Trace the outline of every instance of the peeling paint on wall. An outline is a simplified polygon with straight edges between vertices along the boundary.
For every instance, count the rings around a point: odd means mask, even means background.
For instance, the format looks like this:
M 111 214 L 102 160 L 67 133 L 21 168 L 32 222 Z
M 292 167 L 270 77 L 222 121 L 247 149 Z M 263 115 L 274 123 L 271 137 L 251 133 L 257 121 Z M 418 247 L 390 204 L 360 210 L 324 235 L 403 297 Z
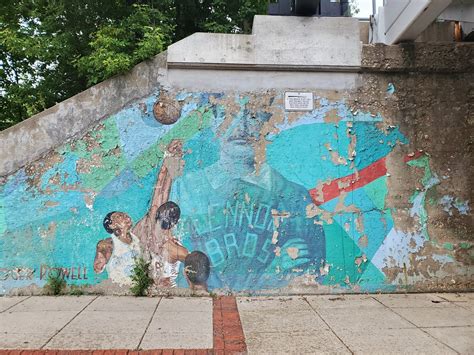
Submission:
M 415 226 L 409 230 L 393 216 L 396 211 L 386 202 L 391 176 L 387 167 L 389 159 L 400 159 L 400 154 L 410 142 L 397 126 L 385 124 L 383 113 L 366 111 L 350 105 L 348 94 L 316 92 L 313 112 L 285 112 L 282 92 L 227 93 L 162 91 L 131 105 L 104 120 L 81 138 L 67 143 L 7 178 L 0 186 L 0 293 L 34 284 L 44 286 L 44 275 L 58 269 L 69 283 L 94 285 L 106 282 L 128 285 L 134 257 L 141 255 L 152 262 L 152 271 L 156 288 L 191 287 L 243 292 L 281 289 L 298 283 L 349 291 L 391 291 L 401 286 L 404 270 L 417 266 L 421 270 L 419 276 L 427 279 L 455 261 L 454 254 L 471 246 L 447 248 L 430 240 L 426 205 L 427 193 L 441 182 L 431 168 L 429 157 L 421 152 L 409 153 L 400 162 L 408 172 L 421 172 L 419 186 L 412 187 L 412 196 L 407 198 L 409 217 Z M 438 203 L 450 215 L 455 208 L 461 215 L 469 212 L 469 203 L 446 194 Z M 207 270 L 192 269 L 192 259 L 210 262 Z M 428 257 L 431 269 L 422 265 Z
M 469 201 L 463 201 L 459 199 L 449 195 L 444 195 L 437 203 L 443 206 L 443 210 L 449 214 L 451 217 L 453 214 L 453 209 L 459 211 L 457 212 L 464 215 L 468 215 L 470 209 L 469 205 Z

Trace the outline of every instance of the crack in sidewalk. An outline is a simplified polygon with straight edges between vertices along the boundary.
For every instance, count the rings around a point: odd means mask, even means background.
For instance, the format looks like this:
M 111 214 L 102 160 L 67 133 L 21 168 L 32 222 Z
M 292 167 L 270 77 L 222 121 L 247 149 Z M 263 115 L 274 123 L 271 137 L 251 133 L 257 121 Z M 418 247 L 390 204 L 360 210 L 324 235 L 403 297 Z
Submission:
M 146 334 L 157 311 L 159 304 L 161 303 L 162 297 L 160 297 L 157 303 L 150 319 L 147 325 L 143 334 L 140 339 L 140 340 L 135 350 L 141 350 L 141 345 Z
M 332 328 L 327 322 L 316 310 L 307 299 L 304 295 L 303 297 L 302 297 L 305 301 L 310 307 L 313 311 L 326 325 L 330 330 L 336 337 L 347 349 L 351 354 L 355 354 L 354 353 L 349 347 Z
M 41 346 L 40 349 L 44 349 L 44 347 L 48 345 L 54 337 L 55 337 L 65 328 L 75 319 L 91 304 L 97 299 L 101 296 L 97 296 L 94 298 L 88 303 L 73 317 L 62 327 L 52 336 L 46 341 L 46 343 Z
M 11 306 L 0 312 L 0 314 L 5 312 L 20 304 L 25 301 L 31 298 L 33 296 L 28 296 L 28 297 L 16 303 Z

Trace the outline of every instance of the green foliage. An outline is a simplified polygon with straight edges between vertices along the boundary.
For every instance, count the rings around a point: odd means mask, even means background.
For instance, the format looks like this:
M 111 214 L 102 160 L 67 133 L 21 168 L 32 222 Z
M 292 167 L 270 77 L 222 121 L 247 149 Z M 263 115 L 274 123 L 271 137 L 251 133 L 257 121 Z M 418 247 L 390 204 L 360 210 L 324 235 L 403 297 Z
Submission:
M 64 0 L 10 0 L 0 2 L 0 131 L 84 90 L 91 85 L 128 70 L 136 64 L 164 50 L 169 44 L 196 32 L 217 32 L 250 33 L 253 14 L 265 14 L 268 0 Z
M 134 296 L 146 296 L 148 288 L 153 284 L 153 279 L 149 276 L 150 263 L 145 260 L 141 257 L 135 259 L 135 263 L 133 268 L 131 277 L 132 281 L 132 286 L 130 289 Z
M 5 128 L 53 105 L 87 88 L 88 78 L 81 73 L 74 63 L 74 59 L 89 54 L 91 50 L 89 43 L 94 32 L 114 18 L 127 16 L 129 11 L 122 1 L 115 0 L 13 0 L 2 2 L 0 6 L 0 130 Z
M 84 294 L 84 291 L 82 287 L 75 285 L 71 285 L 69 291 L 69 295 L 76 296 L 80 296 Z
M 262 14 L 267 12 L 268 1 L 240 0 L 236 1 L 220 0 L 209 1 L 209 7 L 211 8 L 203 24 L 203 29 L 207 32 L 234 33 L 250 33 L 253 17 L 256 14 Z
M 65 280 L 60 272 L 56 272 L 54 273 L 50 273 L 48 276 L 47 282 L 45 288 L 47 294 L 52 295 L 58 295 L 62 294 L 64 289 L 65 289 L 67 284 Z
M 79 71 L 87 77 L 89 85 L 93 85 L 110 77 L 128 70 L 138 63 L 161 52 L 170 41 L 171 31 L 171 26 L 165 26 L 163 25 L 159 27 L 151 25 L 153 18 L 160 17 L 156 9 L 151 9 L 145 5 L 134 5 L 133 10 L 130 15 L 117 23 L 105 25 L 93 34 L 91 42 L 89 43 L 92 50 L 90 54 L 79 58 L 76 63 Z

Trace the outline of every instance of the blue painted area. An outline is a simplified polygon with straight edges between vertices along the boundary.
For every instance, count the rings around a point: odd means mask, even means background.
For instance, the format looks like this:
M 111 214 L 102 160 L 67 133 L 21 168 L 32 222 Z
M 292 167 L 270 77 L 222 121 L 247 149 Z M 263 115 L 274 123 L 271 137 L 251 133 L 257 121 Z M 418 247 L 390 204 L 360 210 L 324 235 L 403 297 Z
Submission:
M 285 122 L 276 126 L 281 131 L 282 131 L 304 125 L 311 125 L 317 123 L 324 123 L 326 114 L 331 111 L 335 110 L 340 119 L 339 123 L 352 122 L 369 122 L 373 123 L 382 121 L 381 114 L 361 111 L 348 107 L 344 100 L 340 101 L 331 102 L 324 98 L 319 98 L 319 106 L 312 111 L 301 115 L 298 120 L 290 123 L 288 120 L 288 112 L 285 113 Z
M 53 219 L 57 214 L 69 209 L 82 205 L 84 196 L 80 191 L 74 190 L 65 190 L 58 189 L 56 185 L 51 185 L 51 192 L 46 194 L 36 191 L 28 186 L 27 177 L 20 172 L 21 179 L 13 181 L 15 188 L 8 182 L 5 191 L 11 191 L 3 196 L 3 201 L 5 208 L 8 212 L 5 216 L 7 226 L 7 230 L 15 230 L 21 227 L 30 225 L 33 222 L 43 220 Z
M 172 126 L 160 124 L 153 116 L 152 109 L 147 108 L 146 113 L 138 107 L 138 104 L 132 107 L 119 112 L 115 116 L 115 120 L 120 133 L 121 144 L 121 148 L 127 159 L 130 162 L 137 158 L 142 153 L 151 146 L 156 143 L 157 139 L 164 136 L 168 132 L 169 132 Z
M 460 214 L 464 215 L 468 215 L 469 211 L 470 211 L 469 202 L 468 200 L 464 201 L 449 195 L 444 195 L 438 202 L 438 204 L 443 206 L 443 210 L 449 214 L 451 217 L 453 214 L 453 209 L 456 209 Z
M 208 288 L 237 291 L 275 289 L 288 286 L 304 275 L 313 282 L 340 287 L 360 286 L 365 291 L 387 290 L 395 286 L 387 284 L 382 269 L 381 247 L 395 227 L 389 210 L 385 209 L 384 202 L 387 193 L 386 178 L 382 177 L 366 186 L 347 193 L 343 205 L 339 196 L 318 207 L 332 216 L 331 224 L 319 216 L 307 216 L 308 209 L 313 203 L 309 191 L 321 183 L 351 175 L 387 156 L 397 144 L 406 144 L 407 140 L 396 127 L 381 128 L 382 117 L 377 113 L 353 111 L 343 100 L 333 101 L 318 97 L 319 106 L 314 111 L 291 117 L 276 103 L 283 94 L 277 93 L 267 99 L 270 107 L 255 108 L 255 95 L 239 93 L 233 94 L 197 92 L 180 92 L 175 97 L 182 107 L 179 128 L 158 124 L 151 111 L 159 93 L 132 104 L 109 118 L 103 128 L 76 142 L 74 149 L 66 146 L 57 149 L 59 159 L 47 168 L 26 172 L 21 170 L 9 177 L 0 189 L 0 269 L 27 268 L 36 270 L 32 280 L 2 280 L 0 293 L 33 283 L 43 286 L 46 276 L 40 278 L 41 271 L 50 266 L 86 271 L 81 279 L 67 279 L 72 284 L 97 284 L 109 278 L 107 271 L 96 273 L 93 268 L 98 242 L 110 237 L 103 226 L 103 218 L 111 211 L 125 212 L 132 219 L 132 229 L 149 212 L 154 192 L 169 188 L 169 198 L 180 206 L 181 218 L 171 234 L 189 251 L 200 250 L 208 256 L 212 265 Z M 184 170 L 166 175 L 171 184 L 156 185 L 159 173 L 177 166 L 179 157 L 171 164 L 172 152 L 162 153 L 173 138 L 182 139 Z M 156 263 L 171 263 L 163 246 L 163 238 L 156 230 L 148 231 L 151 235 L 137 236 L 140 240 L 151 239 L 154 243 L 140 246 L 148 256 L 154 254 Z M 266 139 L 266 150 L 256 157 L 257 142 L 262 139 L 262 128 L 280 113 L 285 119 Z M 95 185 L 90 180 L 105 161 L 107 178 Z M 177 284 L 187 288 L 181 262 Z M 339 122 L 324 122 L 329 111 L 340 118 Z M 368 260 L 357 266 L 355 261 L 364 256 Z M 467 208 L 459 202 L 455 207 L 461 212 Z M 363 231 L 356 223 L 356 218 L 363 220 Z M 202 125 L 190 124 L 200 116 Z M 360 242 L 363 236 L 367 237 L 367 246 Z M 330 273 L 322 272 L 326 263 Z M 417 208 L 423 201 L 413 201 Z M 205 117 L 213 117 L 206 124 Z
M 395 87 L 393 83 L 389 83 L 387 86 L 387 90 L 386 88 L 387 93 L 391 95 L 395 93 Z
M 140 179 L 127 170 L 120 175 L 114 180 L 95 198 L 94 205 L 94 215 L 98 225 L 100 225 L 102 237 L 107 237 L 105 230 L 102 227 L 102 221 L 106 214 L 113 211 L 119 211 L 127 213 L 135 223 L 144 216 L 148 209 L 153 191 L 154 184 L 156 179 L 157 169 L 155 169 L 146 176 Z M 128 181 L 127 189 L 117 190 L 112 196 L 109 192 L 111 188 L 122 180 L 126 176 L 132 176 L 132 180 Z

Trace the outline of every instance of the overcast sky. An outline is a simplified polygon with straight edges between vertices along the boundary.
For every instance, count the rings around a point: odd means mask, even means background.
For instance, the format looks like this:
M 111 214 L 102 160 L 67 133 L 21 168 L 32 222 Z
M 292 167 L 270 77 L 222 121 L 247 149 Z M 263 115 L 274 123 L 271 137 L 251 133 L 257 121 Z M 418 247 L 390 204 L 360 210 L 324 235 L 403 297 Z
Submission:
M 368 18 L 372 13 L 372 0 L 356 0 L 358 7 L 361 11 L 355 16 L 357 17 L 364 18 Z M 377 6 L 377 7 L 382 6 L 383 2 L 383 0 L 376 0 Z

